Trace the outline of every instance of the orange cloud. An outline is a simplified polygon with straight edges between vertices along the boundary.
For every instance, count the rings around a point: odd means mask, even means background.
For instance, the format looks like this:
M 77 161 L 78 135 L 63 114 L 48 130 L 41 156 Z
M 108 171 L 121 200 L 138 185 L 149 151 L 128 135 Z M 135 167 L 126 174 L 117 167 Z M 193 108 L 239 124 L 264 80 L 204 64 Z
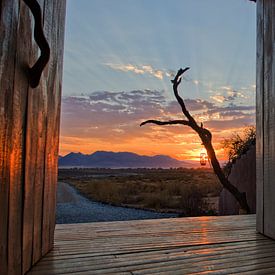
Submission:
M 165 120 L 183 118 L 177 103 L 168 101 L 164 96 L 163 92 L 145 90 L 137 90 L 128 92 L 96 92 L 86 96 L 66 97 L 62 98 L 62 114 L 61 127 L 60 154 L 63 155 L 73 151 L 79 151 L 83 153 L 91 153 L 98 150 L 119 151 L 128 151 L 146 155 L 165 154 L 183 160 L 198 160 L 201 148 L 201 142 L 198 137 L 190 128 L 183 126 L 148 126 L 139 127 L 140 123 L 145 120 L 154 118 L 155 119 Z M 203 121 L 205 127 L 209 128 L 213 134 L 213 144 L 217 151 L 217 155 L 221 160 L 225 158 L 223 150 L 220 146 L 221 140 L 229 136 L 234 132 L 240 132 L 244 126 L 255 124 L 255 107 L 240 105 L 217 106 L 213 103 L 205 100 L 193 99 L 186 99 L 185 101 L 188 108 L 195 116 L 199 123 Z

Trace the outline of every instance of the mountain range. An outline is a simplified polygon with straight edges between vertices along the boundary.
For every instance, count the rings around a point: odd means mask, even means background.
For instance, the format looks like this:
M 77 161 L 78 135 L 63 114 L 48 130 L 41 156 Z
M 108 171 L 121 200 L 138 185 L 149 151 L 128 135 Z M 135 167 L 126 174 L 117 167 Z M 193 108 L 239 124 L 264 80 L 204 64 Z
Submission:
M 72 152 L 64 156 L 59 156 L 59 167 L 74 167 L 107 168 L 176 168 L 181 167 L 188 168 L 193 167 L 196 162 L 184 161 L 180 161 L 169 156 L 163 155 L 149 156 L 139 155 L 134 153 L 128 152 L 117 152 L 97 151 L 91 154 L 76 153 Z

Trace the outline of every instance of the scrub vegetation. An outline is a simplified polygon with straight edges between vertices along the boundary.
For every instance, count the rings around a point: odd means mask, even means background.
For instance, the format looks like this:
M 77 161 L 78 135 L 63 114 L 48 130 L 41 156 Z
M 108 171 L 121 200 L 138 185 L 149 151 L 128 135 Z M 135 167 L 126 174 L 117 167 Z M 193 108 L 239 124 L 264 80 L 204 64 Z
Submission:
M 90 199 L 114 205 L 146 209 L 162 212 L 175 212 L 185 216 L 212 215 L 217 213 L 217 207 L 218 197 L 221 190 L 221 186 L 216 176 L 211 169 L 204 168 L 194 169 L 187 169 L 183 168 L 173 169 L 87 169 L 59 169 L 59 181 L 63 181 L 68 183 L 75 187 L 78 191 Z

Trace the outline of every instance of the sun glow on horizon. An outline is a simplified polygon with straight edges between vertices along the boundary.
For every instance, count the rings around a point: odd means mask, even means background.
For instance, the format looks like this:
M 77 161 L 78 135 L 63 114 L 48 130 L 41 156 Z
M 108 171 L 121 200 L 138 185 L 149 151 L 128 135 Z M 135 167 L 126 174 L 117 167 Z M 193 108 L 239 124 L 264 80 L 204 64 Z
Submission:
M 113 143 L 111 147 L 109 142 L 105 143 L 100 140 L 75 137 L 67 138 L 69 137 L 61 137 L 60 148 L 59 154 L 62 156 L 66 155 L 72 152 L 80 152 L 84 154 L 91 154 L 97 151 L 127 152 L 137 153 L 136 154 L 149 156 L 162 155 L 166 155 L 181 161 L 193 161 L 200 162 L 200 155 L 202 151 L 206 151 L 204 147 L 202 147 L 201 143 L 197 142 L 194 143 L 190 142 L 185 143 L 185 146 L 176 143 L 166 144 L 145 142 L 143 141 L 124 144 L 118 143 Z M 220 161 L 226 161 L 227 159 L 226 153 L 219 143 L 213 143 L 217 156 Z

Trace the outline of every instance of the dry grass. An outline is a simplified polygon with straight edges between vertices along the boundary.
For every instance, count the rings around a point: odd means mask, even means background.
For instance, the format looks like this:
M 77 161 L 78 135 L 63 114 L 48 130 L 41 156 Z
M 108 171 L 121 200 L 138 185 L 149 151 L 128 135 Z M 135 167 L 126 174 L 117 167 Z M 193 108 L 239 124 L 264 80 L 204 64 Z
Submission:
M 214 214 L 216 210 L 214 205 L 208 205 L 208 201 L 213 201 L 213 198 L 217 197 L 221 191 L 221 187 L 216 177 L 210 169 L 126 169 L 115 170 L 107 169 L 63 169 L 59 171 L 59 180 L 68 182 L 77 188 L 83 194 L 89 198 L 99 201 L 116 205 L 120 205 L 166 212 L 177 212 L 187 216 L 191 216 L 207 214 Z

